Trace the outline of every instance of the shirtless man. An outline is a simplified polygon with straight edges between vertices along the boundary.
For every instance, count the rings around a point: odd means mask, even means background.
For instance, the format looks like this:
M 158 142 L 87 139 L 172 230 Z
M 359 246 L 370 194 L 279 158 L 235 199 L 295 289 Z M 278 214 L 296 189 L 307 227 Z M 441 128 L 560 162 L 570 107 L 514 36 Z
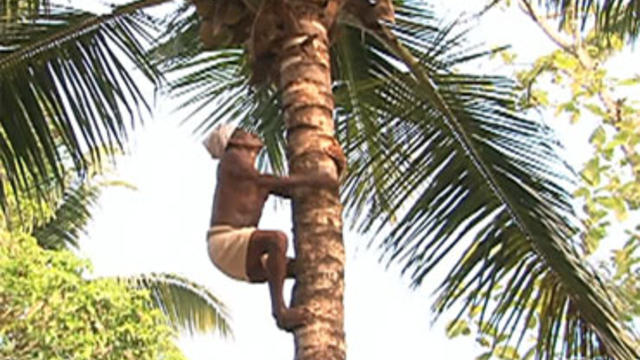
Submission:
M 305 308 L 287 308 L 283 298 L 283 285 L 286 277 L 294 277 L 293 260 L 286 257 L 287 236 L 281 231 L 256 230 L 264 204 L 270 194 L 286 197 L 290 197 L 292 188 L 300 186 L 327 187 L 337 188 L 337 182 L 329 177 L 315 177 L 299 176 L 279 177 L 259 173 L 254 166 L 257 154 L 264 145 L 256 135 L 229 125 L 221 125 L 214 130 L 204 143 L 214 159 L 220 159 L 217 176 L 217 181 L 209 230 L 207 235 L 209 255 L 213 263 L 224 273 L 233 278 L 250 282 L 268 282 L 272 306 L 272 312 L 279 328 L 289 331 L 310 321 L 311 315 Z

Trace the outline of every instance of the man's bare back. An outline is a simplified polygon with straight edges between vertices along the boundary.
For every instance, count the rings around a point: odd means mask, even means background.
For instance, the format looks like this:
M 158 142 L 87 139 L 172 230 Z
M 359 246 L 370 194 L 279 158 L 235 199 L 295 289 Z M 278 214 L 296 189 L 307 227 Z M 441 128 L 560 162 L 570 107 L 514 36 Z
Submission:
M 252 226 L 257 228 L 264 204 L 269 194 L 268 188 L 259 185 L 256 179 L 259 175 L 253 167 L 253 163 L 249 163 L 252 159 L 248 156 L 242 156 L 235 151 L 227 151 L 223 157 L 218 167 L 216 188 L 212 212 L 211 225 L 230 225 L 236 227 Z
M 255 135 L 241 130 L 235 130 L 220 157 L 221 161 L 218 168 L 217 181 L 210 224 L 212 230 L 218 231 L 222 229 L 227 233 L 236 229 L 251 229 L 250 238 L 236 240 L 246 242 L 246 249 L 245 266 L 246 278 L 252 282 L 268 282 L 270 290 L 273 314 L 280 328 L 290 330 L 307 322 L 311 315 L 307 310 L 299 308 L 287 308 L 283 300 L 282 289 L 285 277 L 294 277 L 293 260 L 286 257 L 287 239 L 286 235 L 279 231 L 267 231 L 255 229 L 259 222 L 264 204 L 270 194 L 286 197 L 290 197 L 292 189 L 301 186 L 308 186 L 337 188 L 337 181 L 329 177 L 279 177 L 259 173 L 254 166 L 257 155 L 263 145 L 261 140 Z M 210 244 L 210 255 L 215 264 L 221 268 L 222 259 L 216 264 L 215 259 L 225 254 L 211 254 L 220 237 L 213 236 L 209 238 Z M 238 245 L 232 242 L 229 246 Z

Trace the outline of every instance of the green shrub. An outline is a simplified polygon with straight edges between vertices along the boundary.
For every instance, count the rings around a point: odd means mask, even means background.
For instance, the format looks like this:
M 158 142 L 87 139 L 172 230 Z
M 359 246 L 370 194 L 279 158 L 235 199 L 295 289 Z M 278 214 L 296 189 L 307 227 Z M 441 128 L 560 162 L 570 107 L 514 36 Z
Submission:
M 167 325 L 159 310 L 151 308 L 149 294 L 145 291 L 132 289 L 112 279 L 85 279 L 91 268 L 88 262 L 79 259 L 69 251 L 51 251 L 40 248 L 32 236 L 0 231 L 0 359 L 112 359 L 116 360 L 131 359 L 161 359 L 172 360 L 185 358 L 172 341 L 175 334 Z

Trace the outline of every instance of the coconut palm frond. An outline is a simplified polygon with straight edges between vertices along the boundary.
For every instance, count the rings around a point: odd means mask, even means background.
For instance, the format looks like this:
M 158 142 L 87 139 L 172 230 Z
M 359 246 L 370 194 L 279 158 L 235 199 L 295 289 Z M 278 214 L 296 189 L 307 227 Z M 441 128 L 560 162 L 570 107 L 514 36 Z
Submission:
M 187 110 L 188 114 L 184 119 L 196 124 L 193 131 L 201 136 L 207 133 L 215 125 L 222 122 L 236 123 L 255 132 L 261 136 L 265 144 L 265 153 L 261 154 L 258 160 L 260 169 L 271 169 L 280 173 L 284 172 L 286 165 L 284 153 L 284 125 L 278 92 L 271 85 L 265 85 L 255 88 L 250 85 L 250 75 L 246 54 L 240 49 L 233 48 L 208 52 L 199 56 L 189 57 L 185 56 L 182 60 L 171 63 L 166 68 L 168 74 L 177 74 L 176 80 L 171 82 L 169 90 L 173 96 L 184 99 L 179 108 Z
M 180 6 L 165 17 L 161 22 L 164 30 L 157 41 L 149 52 L 150 57 L 154 63 L 164 67 L 166 69 L 174 67 L 181 63 L 188 62 L 199 55 L 204 51 L 202 42 L 199 36 L 199 27 L 201 22 L 192 3 L 186 2 Z
M 47 249 L 61 249 L 69 247 L 77 247 L 79 238 L 84 232 L 86 226 L 92 217 L 91 208 L 96 204 L 101 192 L 99 186 L 84 183 L 76 187 L 71 187 L 65 190 L 61 200 L 54 210 L 52 215 L 47 222 L 39 225 L 32 230 L 32 234 L 37 240 L 39 245 Z
M 635 41 L 640 33 L 640 0 L 603 0 L 599 1 L 587 0 L 580 0 L 576 1 L 572 0 L 538 0 L 538 3 L 546 5 L 548 12 L 560 15 L 560 21 L 561 25 L 567 20 L 576 18 L 575 14 L 580 14 L 580 18 L 583 26 L 592 16 L 595 17 L 596 28 L 600 31 L 619 35 L 623 38 L 627 38 L 631 41 Z
M 349 214 L 357 216 L 361 231 L 383 231 L 380 244 L 390 261 L 400 263 L 418 287 L 429 272 L 453 251 L 463 249 L 464 259 L 455 265 L 440 288 L 436 309 L 441 312 L 456 304 L 464 309 L 480 305 L 495 327 L 524 331 L 528 308 L 512 306 L 514 298 L 529 304 L 542 295 L 546 296 L 537 304 L 545 307 L 538 331 L 548 337 L 538 343 L 538 357 L 551 359 L 559 353 L 587 356 L 600 353 L 618 359 L 637 358 L 637 349 L 628 332 L 620 325 L 613 295 L 606 289 L 593 269 L 583 262 L 572 239 L 575 234 L 575 223 L 569 196 L 570 173 L 557 154 L 558 143 L 550 129 L 542 123 L 526 119 L 514 113 L 515 88 L 506 78 L 475 76 L 452 70 L 477 54 L 460 52 L 459 39 L 446 27 L 442 30 L 411 1 L 397 8 L 397 23 L 392 34 L 379 30 L 368 36 L 362 34 L 362 28 L 352 28 L 351 42 L 341 47 L 339 65 L 352 64 L 340 67 L 342 85 L 336 93 L 340 117 L 339 135 L 350 160 L 351 175 L 344 191 Z M 506 294 L 495 299 L 492 290 L 497 284 L 509 284 Z M 389 234 L 383 230 L 390 223 L 394 225 Z
M 233 335 L 230 326 L 230 317 L 224 304 L 207 289 L 183 277 L 173 274 L 155 273 L 118 278 L 122 281 L 137 288 L 143 288 L 150 291 L 155 305 L 164 313 L 170 325 L 178 331 L 186 330 L 191 334 L 216 332 L 225 337 Z
M 174 96 L 185 98 L 184 102 L 180 105 L 179 109 L 190 110 L 185 118 L 198 123 L 194 131 L 198 133 L 206 133 L 216 124 L 220 122 L 233 122 L 238 114 L 243 114 L 250 105 L 246 95 L 250 92 L 247 78 L 241 75 L 243 52 L 239 49 L 227 49 L 206 53 L 201 57 L 195 58 L 190 61 L 168 69 L 167 73 L 180 72 L 179 78 L 171 83 L 169 89 Z
M 159 73 L 145 60 L 142 43 L 149 40 L 149 18 L 138 12 L 141 8 L 163 2 L 147 0 L 114 9 L 112 13 L 100 16 L 64 7 L 51 5 L 47 9 L 2 22 L 0 37 L 0 160 L 5 171 L 6 179 L 16 191 L 24 190 L 30 183 L 42 183 L 51 173 L 61 182 L 66 165 L 62 163 L 68 161 L 81 176 L 87 169 L 84 153 L 105 144 L 122 147 L 127 135 L 127 127 L 133 125 L 128 121 L 137 117 L 146 104 L 138 85 L 141 81 L 131 78 L 130 67 L 134 64 L 151 83 L 159 80 Z M 94 151 L 90 161 L 100 163 L 99 151 Z M 62 153 L 69 155 L 69 160 L 63 160 Z
M 546 12 L 551 18 L 558 19 L 560 27 L 563 27 L 567 21 L 573 21 L 577 19 L 580 25 L 584 28 L 588 21 L 594 20 L 596 30 L 605 34 L 616 35 L 633 43 L 637 39 L 640 32 L 640 0 L 601 0 L 597 1 L 589 0 L 537 0 L 538 5 L 542 5 L 546 8 Z M 481 15 L 502 2 L 501 0 L 492 0 L 479 15 Z M 530 4 L 536 1 L 528 0 L 524 1 Z

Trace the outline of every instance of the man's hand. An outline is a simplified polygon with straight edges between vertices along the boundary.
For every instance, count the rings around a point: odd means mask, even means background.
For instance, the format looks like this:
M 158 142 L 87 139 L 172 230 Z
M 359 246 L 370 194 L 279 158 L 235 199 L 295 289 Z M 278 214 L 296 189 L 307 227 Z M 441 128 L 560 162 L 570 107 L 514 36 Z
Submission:
M 307 175 L 294 175 L 281 177 L 265 174 L 260 174 L 257 179 L 261 185 L 267 187 L 270 193 L 281 197 L 290 198 L 292 195 L 292 190 L 297 187 L 306 187 L 332 189 L 339 189 L 339 182 L 329 175 L 325 173 L 321 174 L 311 176 Z
M 331 189 L 339 189 L 339 182 L 331 176 L 324 173 L 318 176 L 309 177 L 308 182 L 309 186 L 324 188 Z
M 334 144 L 326 148 L 325 151 L 332 159 L 336 164 L 338 172 L 338 177 L 343 179 L 343 175 L 346 173 L 347 167 L 347 160 L 341 147 L 336 141 Z

